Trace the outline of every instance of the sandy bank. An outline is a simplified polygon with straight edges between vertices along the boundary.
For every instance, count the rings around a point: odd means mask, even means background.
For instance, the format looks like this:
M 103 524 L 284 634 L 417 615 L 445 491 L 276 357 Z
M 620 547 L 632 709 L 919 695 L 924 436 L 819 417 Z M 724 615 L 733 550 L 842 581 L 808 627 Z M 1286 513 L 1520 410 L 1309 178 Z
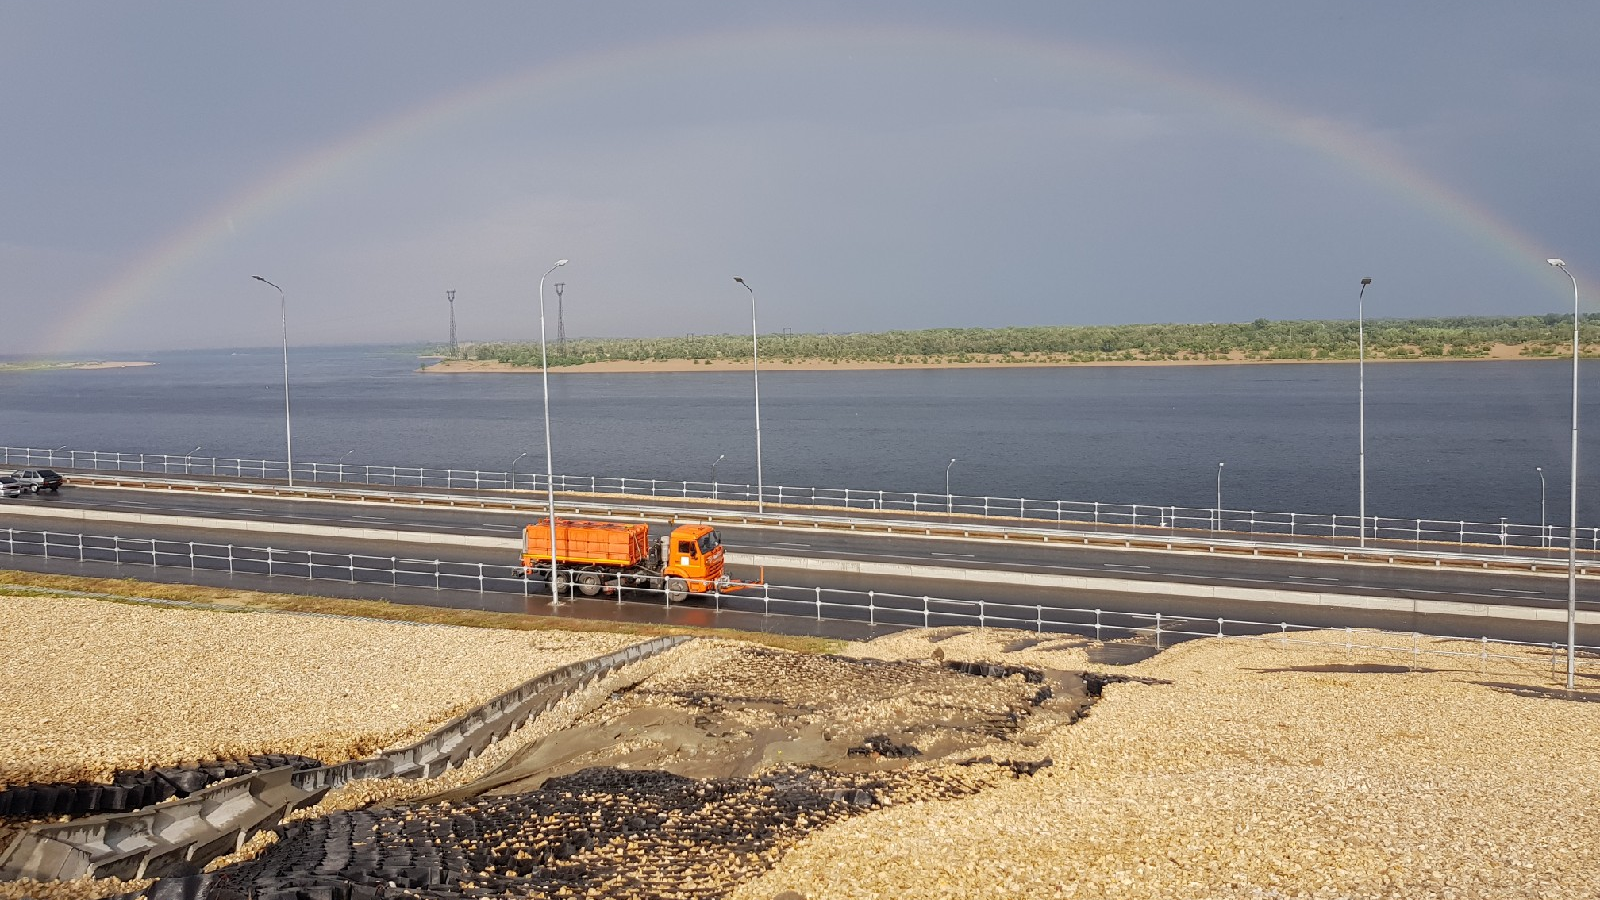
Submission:
M 0 372 L 15 371 L 64 370 L 88 370 L 113 369 L 152 366 L 156 364 L 149 361 L 81 361 L 79 362 L 46 362 L 0 363 Z
M 1233 351 L 1227 358 L 1214 359 L 1105 360 L 1081 362 L 1016 356 L 1009 358 L 992 357 L 981 361 L 896 363 L 849 360 L 845 361 L 808 360 L 802 361 L 762 360 L 762 371 L 864 371 L 889 370 L 1055 367 L 1140 367 L 1356 363 L 1356 359 L 1248 359 L 1242 351 Z M 748 371 L 751 363 L 741 360 L 683 360 L 622 361 L 621 360 L 551 368 L 551 373 L 656 373 Z M 521 366 L 490 360 L 462 360 L 446 359 L 419 370 L 429 374 L 539 374 L 540 367 Z M 1523 356 L 1524 345 L 1496 344 L 1484 357 L 1416 357 L 1368 358 L 1369 363 L 1550 359 L 1559 357 Z

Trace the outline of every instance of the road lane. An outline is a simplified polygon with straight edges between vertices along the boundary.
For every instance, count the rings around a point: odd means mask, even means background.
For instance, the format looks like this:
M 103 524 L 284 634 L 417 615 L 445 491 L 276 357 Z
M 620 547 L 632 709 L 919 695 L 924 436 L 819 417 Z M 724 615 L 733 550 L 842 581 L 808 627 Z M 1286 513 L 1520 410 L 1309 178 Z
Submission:
M 1175 620 L 1205 623 L 1198 633 L 1212 633 L 1217 618 L 1326 627 L 1373 628 L 1460 637 L 1557 643 L 1565 641 L 1564 624 L 1481 617 L 1194 598 L 1154 592 L 1130 594 L 955 580 L 915 579 L 773 567 L 766 574 L 774 586 L 760 592 L 697 600 L 688 607 L 711 607 L 719 621 L 733 614 L 780 613 L 743 626 L 803 633 L 832 633 L 824 622 L 854 621 L 870 631 L 890 626 L 965 624 L 988 612 L 984 624 L 1112 637 L 1151 632 L 1154 613 L 1165 617 L 1166 633 L 1198 630 L 1176 625 Z M 29 555 L 25 546 L 9 560 L 13 568 L 218 584 L 254 589 L 378 599 L 500 611 L 539 612 L 538 603 L 525 610 L 522 597 L 543 597 L 543 587 L 510 577 L 517 558 L 492 549 L 208 529 L 198 542 L 192 529 L 151 525 L 118 532 L 157 540 L 155 555 L 164 567 L 150 568 L 151 552 L 102 543 L 80 555 L 74 544 L 58 537 L 51 561 Z M 656 621 L 660 614 L 682 616 L 650 598 L 635 595 L 623 602 L 610 601 L 609 615 L 629 621 Z M 1580 643 L 1600 643 L 1600 626 L 1580 626 Z M 231 543 L 232 573 L 216 561 Z M 188 570 L 190 553 L 196 553 L 196 572 Z M 247 549 L 274 546 L 274 555 Z M 811 619 L 803 626 L 777 619 Z
M 1317 580 L 1316 591 L 1359 594 L 1377 593 L 1422 599 L 1450 597 L 1550 608 L 1566 606 L 1565 578 L 1512 572 L 1391 566 L 1331 561 L 1147 551 L 1082 545 L 1019 543 L 866 533 L 807 532 L 805 541 L 796 541 L 791 530 L 727 526 L 720 528 L 731 550 L 849 559 L 948 564 L 954 559 L 968 559 L 970 567 L 1022 572 L 1116 573 L 1118 577 L 1156 581 L 1182 581 L 1199 584 L 1250 583 L 1304 591 L 1306 581 Z M 365 526 L 447 533 L 516 534 L 538 511 L 498 513 L 483 510 L 404 506 L 384 508 L 385 514 L 353 513 L 351 503 L 253 498 L 251 520 Z M 74 486 L 63 494 L 25 498 L 41 508 L 104 509 L 132 506 L 145 513 L 231 517 L 238 498 L 215 495 L 172 494 Z M 1579 582 L 1580 609 L 1600 609 L 1600 583 L 1590 577 Z

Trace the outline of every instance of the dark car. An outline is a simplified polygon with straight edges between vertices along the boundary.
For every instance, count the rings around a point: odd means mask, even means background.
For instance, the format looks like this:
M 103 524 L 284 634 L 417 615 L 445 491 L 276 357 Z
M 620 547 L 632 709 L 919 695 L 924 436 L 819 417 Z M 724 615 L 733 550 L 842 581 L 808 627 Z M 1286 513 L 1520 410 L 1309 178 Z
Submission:
M 24 488 L 36 494 L 43 490 L 57 492 L 65 481 L 56 471 L 49 469 L 24 469 L 12 473 L 12 477 L 16 479 Z
M 13 498 L 20 496 L 24 489 L 20 481 L 12 476 L 6 475 L 0 477 L 0 497 Z

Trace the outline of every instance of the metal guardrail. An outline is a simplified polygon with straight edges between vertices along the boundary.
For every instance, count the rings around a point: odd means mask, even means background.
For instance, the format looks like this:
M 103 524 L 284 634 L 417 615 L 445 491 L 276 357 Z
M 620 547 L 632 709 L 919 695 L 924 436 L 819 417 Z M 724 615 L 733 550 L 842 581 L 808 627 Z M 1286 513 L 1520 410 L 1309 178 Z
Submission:
M 106 814 L 67 822 L 36 825 L 17 837 L 0 858 L 0 879 L 66 880 L 86 875 L 132 879 L 196 874 L 210 860 L 240 848 L 253 832 L 274 826 L 289 810 L 313 804 L 330 790 L 351 781 L 368 778 L 431 778 L 469 759 L 565 697 L 621 666 L 661 653 L 691 638 L 671 635 L 643 642 L 603 656 L 566 665 L 530 680 L 449 721 L 412 744 L 368 758 L 306 770 L 285 767 L 241 776 L 216 784 L 185 797 L 126 813 Z
M 1002 520 L 992 523 L 959 519 L 828 516 L 809 508 L 771 509 L 763 514 L 745 505 L 664 507 L 649 498 L 578 494 L 560 497 L 558 514 L 606 518 L 628 517 L 667 521 L 683 515 L 708 524 L 780 528 L 805 531 L 834 531 L 887 536 L 952 538 L 1142 550 L 1293 559 L 1319 559 L 1376 564 L 1483 569 L 1525 572 L 1565 570 L 1565 558 L 1516 554 L 1517 549 L 1468 545 L 1460 552 L 1374 542 L 1364 549 L 1353 545 L 1242 534 L 1189 533 L 1140 525 L 1136 528 L 1095 530 L 1081 523 L 1041 523 L 1036 520 Z M 432 493 L 412 489 L 376 491 L 368 486 L 285 485 L 269 482 L 227 482 L 130 475 L 76 475 L 75 481 L 106 486 L 305 499 L 543 513 L 536 501 L 489 492 L 466 494 Z M 1589 576 L 1593 561 L 1587 549 L 1579 556 L 1578 576 Z M 55 514 L 70 517 L 78 510 L 69 509 Z M 201 520 L 190 517 L 183 521 L 191 526 Z
M 1009 628 L 1044 634 L 1077 635 L 1101 640 L 1149 639 L 1157 643 L 1204 637 L 1288 637 L 1304 632 L 1329 630 L 1327 626 L 1070 607 L 950 598 L 882 591 L 764 584 L 759 591 L 708 594 L 688 602 L 725 610 L 781 617 L 864 623 L 873 628 L 899 629 L 953 626 Z M 524 604 L 541 602 L 549 589 L 514 574 L 512 567 L 463 562 L 326 553 L 310 550 L 7 530 L 4 548 L 14 554 L 60 558 L 298 579 L 521 597 Z M 1480 636 L 1457 638 L 1481 645 L 1482 660 L 1519 658 L 1489 651 L 1496 647 L 1565 651 L 1565 644 L 1509 641 Z M 589 595 L 567 581 L 561 591 L 569 600 L 605 596 L 622 603 L 626 592 L 605 584 Z M 628 588 L 626 594 L 672 606 L 664 590 Z M 1411 647 L 1443 637 L 1411 633 Z M 1581 647 L 1586 654 L 1600 653 L 1600 648 Z
M 1350 515 L 1184 507 L 1173 505 L 997 497 L 867 489 L 790 486 L 766 485 L 759 499 L 770 505 L 814 506 L 989 518 L 1002 518 L 1083 526 L 1150 526 L 1297 538 L 1357 539 L 1363 520 Z M 283 461 L 88 450 L 0 447 L 0 464 L 15 466 L 54 466 L 87 470 L 280 479 L 289 473 Z M 544 491 L 550 480 L 543 474 L 311 461 L 295 463 L 293 475 L 299 481 L 321 484 L 353 484 L 446 489 Z M 1554 524 L 1491 523 L 1367 516 L 1365 532 L 1369 540 L 1429 542 L 1547 549 L 1566 547 L 1568 528 Z M 753 504 L 758 499 L 755 485 L 641 477 L 556 474 L 554 480 L 556 491 Z M 1579 546 L 1600 553 L 1600 527 L 1579 527 Z

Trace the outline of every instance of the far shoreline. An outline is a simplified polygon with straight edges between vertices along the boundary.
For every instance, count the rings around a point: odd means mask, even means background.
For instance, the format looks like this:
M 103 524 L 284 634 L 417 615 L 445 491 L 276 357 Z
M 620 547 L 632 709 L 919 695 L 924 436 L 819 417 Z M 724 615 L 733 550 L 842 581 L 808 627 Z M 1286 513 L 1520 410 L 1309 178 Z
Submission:
M 861 361 L 761 361 L 760 368 L 765 371 L 860 371 L 1098 367 L 1149 367 L 1253 365 L 1354 364 L 1360 360 L 1343 358 L 1293 359 L 1249 359 L 1240 354 L 1222 359 L 1052 361 L 1040 360 L 892 363 Z M 612 374 L 619 373 L 662 374 L 749 371 L 751 363 L 734 360 L 683 360 L 623 360 L 550 367 L 551 374 Z M 489 374 L 538 374 L 543 370 L 536 366 L 523 366 L 492 360 L 441 359 L 438 363 L 421 367 L 418 371 L 427 374 L 452 375 Z M 1562 360 L 1571 356 L 1532 356 L 1522 354 L 1523 345 L 1497 345 L 1484 355 L 1471 357 L 1368 357 L 1366 361 L 1373 363 L 1411 363 Z
M 75 370 L 97 370 L 131 368 L 153 366 L 157 364 L 150 361 L 108 361 L 50 362 L 0 363 L 0 372 L 21 372 Z

